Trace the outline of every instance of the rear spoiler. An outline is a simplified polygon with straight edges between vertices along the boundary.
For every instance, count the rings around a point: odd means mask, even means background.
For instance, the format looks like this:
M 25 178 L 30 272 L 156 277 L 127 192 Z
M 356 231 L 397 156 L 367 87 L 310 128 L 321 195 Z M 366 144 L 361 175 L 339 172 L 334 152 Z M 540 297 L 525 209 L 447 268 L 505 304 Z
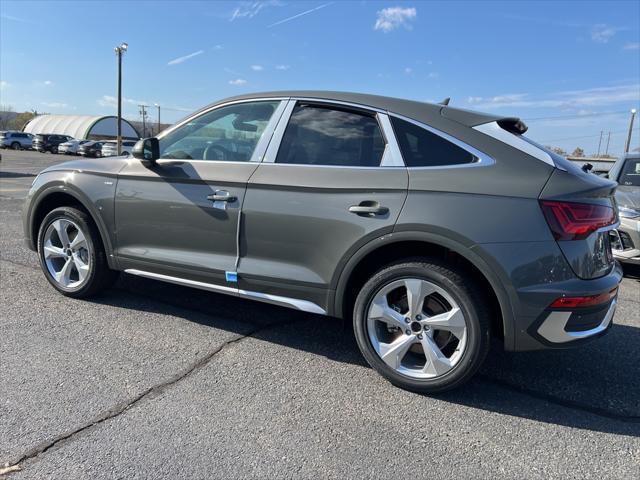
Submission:
M 493 122 L 495 122 L 503 129 L 511 133 L 520 135 L 526 132 L 528 128 L 524 122 L 518 118 L 514 117 L 508 117 L 500 116 L 445 106 L 441 110 L 441 115 L 447 118 L 467 126 L 472 127 Z

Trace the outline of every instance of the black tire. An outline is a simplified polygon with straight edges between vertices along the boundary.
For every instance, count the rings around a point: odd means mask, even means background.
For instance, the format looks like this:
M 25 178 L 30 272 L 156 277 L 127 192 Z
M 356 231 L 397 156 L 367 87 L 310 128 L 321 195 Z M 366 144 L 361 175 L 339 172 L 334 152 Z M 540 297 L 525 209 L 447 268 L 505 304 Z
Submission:
M 59 147 L 55 146 L 51 148 L 51 153 L 53 154 L 57 154 L 58 152 L 58 148 Z
M 11 148 L 14 150 L 18 150 L 22 147 L 21 146 L 19 142 L 14 142 L 11 144 Z
M 438 259 L 421 258 L 407 260 L 387 266 L 372 276 L 361 289 L 356 299 L 353 316 L 354 330 L 358 345 L 363 355 L 371 367 L 394 385 L 404 389 L 420 393 L 435 394 L 459 387 L 471 378 L 482 364 L 489 350 L 490 338 L 490 311 L 477 285 L 462 271 Z M 420 278 L 435 284 L 446 291 L 458 304 L 464 315 L 467 331 L 467 344 L 460 359 L 451 370 L 435 378 L 416 379 L 397 372 L 383 361 L 372 346 L 368 333 L 367 320 L 367 312 L 376 293 L 385 285 L 402 278 Z
M 45 277 L 54 288 L 64 295 L 75 298 L 84 298 L 92 296 L 102 290 L 111 286 L 118 276 L 118 272 L 109 269 L 103 244 L 98 231 L 90 217 L 84 212 L 72 207 L 60 207 L 53 210 L 46 215 L 39 228 L 37 245 L 40 262 Z M 58 219 L 69 219 L 81 228 L 89 247 L 89 257 L 90 267 L 87 279 L 82 285 L 76 288 L 66 288 L 55 281 L 48 269 L 45 260 L 43 250 L 45 232 L 50 225 Z

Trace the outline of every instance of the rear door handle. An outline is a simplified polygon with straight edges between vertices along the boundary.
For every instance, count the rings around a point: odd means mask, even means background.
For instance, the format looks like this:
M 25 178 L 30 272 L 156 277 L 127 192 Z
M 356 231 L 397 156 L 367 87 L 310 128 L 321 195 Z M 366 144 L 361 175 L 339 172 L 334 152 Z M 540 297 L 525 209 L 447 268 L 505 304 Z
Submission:
M 377 202 L 373 201 L 362 201 L 359 205 L 349 206 L 349 212 L 354 213 L 360 216 L 368 216 L 383 215 L 387 214 L 390 210 L 386 207 L 382 206 Z
M 207 199 L 214 202 L 219 202 L 217 201 L 226 202 L 232 202 L 236 200 L 236 197 L 232 196 L 228 191 L 222 190 L 216 190 L 214 194 L 207 195 Z

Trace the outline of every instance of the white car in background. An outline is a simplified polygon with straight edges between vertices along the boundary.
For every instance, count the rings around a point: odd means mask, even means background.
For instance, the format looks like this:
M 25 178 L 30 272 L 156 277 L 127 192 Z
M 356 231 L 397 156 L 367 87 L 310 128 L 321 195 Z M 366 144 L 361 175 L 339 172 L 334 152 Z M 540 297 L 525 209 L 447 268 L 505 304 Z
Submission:
M 78 155 L 78 151 L 80 146 L 85 143 L 89 142 L 89 140 L 79 140 L 74 139 L 61 143 L 58 147 L 58 153 L 63 154 L 69 154 Z
M 102 157 L 117 156 L 117 145 L 116 141 L 107 141 L 103 143 L 102 150 Z M 121 154 L 124 156 L 128 156 L 132 154 L 132 150 L 134 145 L 135 145 L 136 141 L 122 140 Z

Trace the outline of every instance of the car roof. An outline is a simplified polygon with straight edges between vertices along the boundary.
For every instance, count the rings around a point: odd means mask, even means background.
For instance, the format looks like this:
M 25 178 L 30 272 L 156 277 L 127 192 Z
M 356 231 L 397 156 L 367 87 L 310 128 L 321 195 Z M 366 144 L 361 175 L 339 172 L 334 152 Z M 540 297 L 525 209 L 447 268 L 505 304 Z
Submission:
M 411 118 L 429 124 L 440 121 L 444 117 L 469 126 L 474 126 L 494 121 L 505 119 L 505 117 L 446 106 L 441 104 L 361 93 L 332 91 L 306 90 L 288 90 L 284 91 L 260 92 L 230 97 L 210 104 L 195 113 L 206 110 L 220 104 L 242 100 L 290 97 L 306 98 L 320 101 L 325 100 L 349 103 L 386 111 Z

